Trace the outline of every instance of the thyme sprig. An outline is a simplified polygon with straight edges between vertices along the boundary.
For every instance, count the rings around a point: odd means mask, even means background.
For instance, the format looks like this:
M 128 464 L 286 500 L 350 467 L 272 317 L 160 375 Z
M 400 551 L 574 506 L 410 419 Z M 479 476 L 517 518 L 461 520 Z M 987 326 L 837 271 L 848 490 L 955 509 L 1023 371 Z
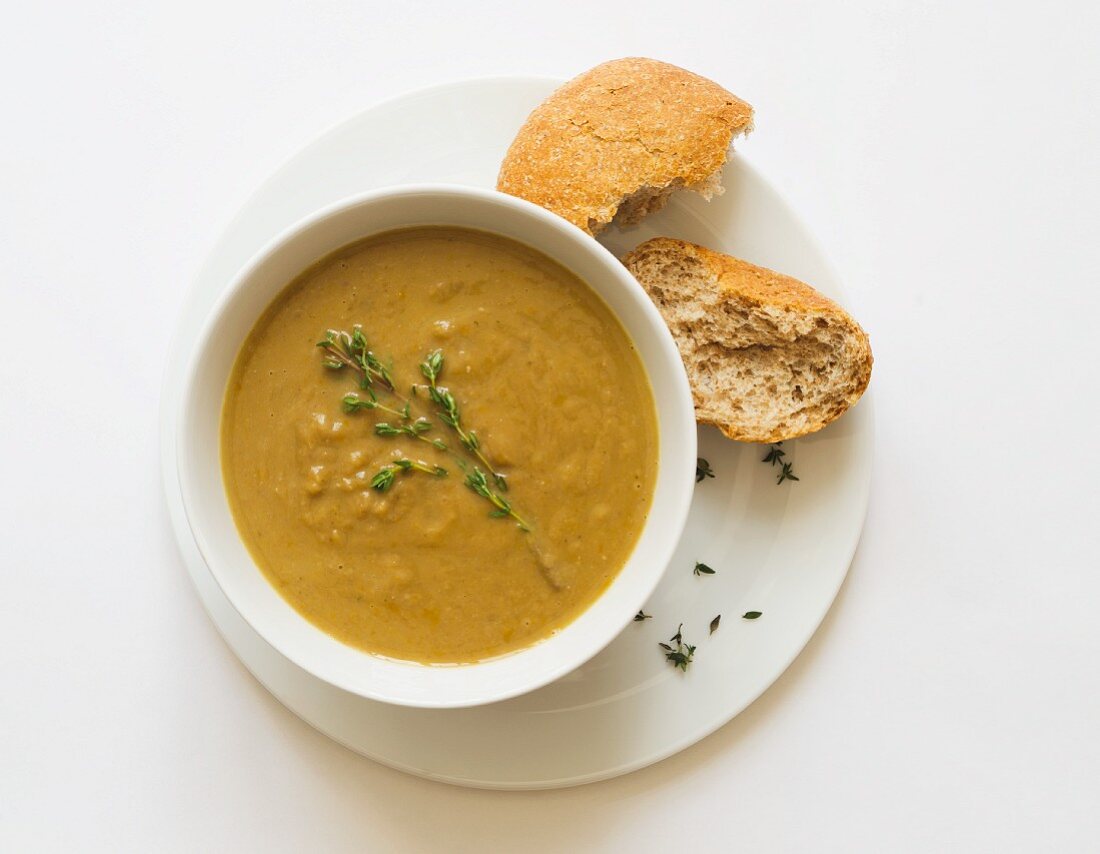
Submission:
M 447 470 L 440 466 L 431 465 L 422 461 L 400 458 L 382 467 L 373 477 L 370 482 L 370 486 L 380 492 L 385 492 L 392 486 L 398 473 L 410 473 L 414 471 L 420 471 L 436 477 L 443 477 L 448 474 Z
M 696 475 L 696 483 L 699 483 L 703 481 L 707 478 L 714 478 L 715 475 L 708 461 L 703 458 L 697 458 Z
M 430 420 L 422 416 L 411 422 L 410 404 L 407 400 L 403 409 L 397 410 L 378 402 L 372 391 L 368 390 L 369 397 L 364 398 L 355 393 L 348 393 L 343 399 L 344 410 L 350 414 L 363 410 L 380 410 L 396 416 L 406 423 L 392 424 L 388 422 L 377 422 L 374 426 L 375 435 L 387 437 L 406 435 L 426 443 L 439 450 L 449 454 L 450 450 L 443 440 L 429 438 L 424 435 L 433 426 Z
M 341 330 L 328 329 L 324 338 L 315 345 L 325 351 L 325 357 L 322 363 L 325 367 L 334 370 L 350 369 L 357 374 L 360 388 L 367 390 L 377 383 L 390 392 L 394 392 L 395 388 L 390 371 L 375 355 L 369 348 L 369 343 L 360 326 L 355 325 L 351 333 Z
M 633 622 L 642 622 L 649 619 L 652 619 L 652 615 L 644 613 L 644 610 L 639 610 L 637 614 L 633 618 Z
M 375 424 L 375 435 L 386 437 L 402 435 L 407 435 L 431 445 L 438 450 L 445 452 L 450 452 L 449 448 L 443 440 L 427 438 L 424 434 L 431 429 L 432 425 L 428 418 L 421 417 L 410 423 L 393 425 L 388 422 L 379 422 Z
M 490 515 L 496 518 L 511 517 L 522 531 L 529 532 L 531 527 L 502 494 L 508 490 L 507 477 L 493 467 L 482 449 L 480 439 L 475 431 L 464 426 L 457 402 L 449 389 L 437 383 L 444 366 L 444 354 L 438 349 L 430 352 L 419 367 L 427 382 L 428 396 L 437 409 L 439 419 L 454 430 L 463 449 L 474 461 L 472 466 L 443 440 L 425 435 L 433 428 L 432 420 L 423 416 L 413 418 L 412 401 L 398 393 L 390 370 L 370 349 L 368 341 L 358 324 L 350 332 L 330 329 L 316 346 L 324 351 L 323 366 L 333 370 L 349 369 L 356 374 L 361 393 L 350 392 L 342 398 L 343 409 L 349 413 L 376 410 L 395 416 L 395 420 L 377 422 L 374 426 L 375 435 L 386 437 L 407 436 L 428 444 L 453 458 L 466 474 L 465 483 L 473 492 L 489 501 L 494 508 Z M 438 476 L 446 475 L 446 468 L 401 458 L 381 468 L 371 480 L 371 486 L 379 491 L 387 491 L 401 472 L 421 471 Z M 400 407 L 382 403 L 375 392 L 377 387 L 395 398 Z M 418 386 L 412 385 L 412 395 L 416 397 Z
M 687 668 L 692 662 L 696 647 L 683 643 L 682 630 L 682 622 L 675 635 L 670 638 L 670 643 L 659 643 L 659 647 L 665 651 L 665 657 L 673 666 L 686 672 Z M 675 643 L 675 648 L 669 644 Z
M 520 529 L 526 532 L 531 530 L 527 522 L 517 514 L 509 501 L 489 486 L 488 478 L 483 470 L 475 465 L 472 469 L 467 471 L 465 482 L 470 489 L 490 502 L 496 509 L 491 512 L 490 516 L 496 518 L 512 517 Z
M 475 431 L 464 427 L 456 400 L 447 388 L 439 385 L 437 381 L 442 373 L 444 365 L 444 357 L 441 350 L 437 349 L 428 354 L 420 366 L 421 373 L 428 382 L 428 395 L 439 411 L 439 418 L 455 431 L 463 447 L 476 457 L 491 474 L 498 489 L 503 492 L 509 490 L 505 475 L 496 470 L 481 449 L 480 440 Z
M 798 481 L 799 479 L 792 471 L 793 463 L 782 461 L 786 453 L 782 448 L 782 442 L 777 442 L 772 445 L 769 451 L 762 461 L 773 466 L 778 465 L 782 468 L 777 478 L 777 486 L 785 480 Z
M 350 414 L 363 410 L 380 410 L 396 416 L 404 420 L 409 420 L 411 416 L 410 411 L 410 404 L 407 400 L 404 407 L 399 410 L 385 405 L 378 401 L 377 397 L 372 389 L 366 389 L 367 397 L 362 397 L 354 392 L 346 394 L 342 400 L 344 411 Z

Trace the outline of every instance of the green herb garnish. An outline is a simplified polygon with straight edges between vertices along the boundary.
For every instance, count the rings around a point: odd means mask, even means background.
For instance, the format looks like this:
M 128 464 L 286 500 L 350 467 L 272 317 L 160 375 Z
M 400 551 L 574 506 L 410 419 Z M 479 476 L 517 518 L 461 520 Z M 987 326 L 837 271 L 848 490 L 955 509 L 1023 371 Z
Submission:
M 742 618 L 748 620 L 755 620 L 762 616 L 762 612 L 758 611 L 748 611 L 742 615 Z
M 344 411 L 350 414 L 363 410 L 382 410 L 407 421 L 410 417 L 410 405 L 407 400 L 404 407 L 400 410 L 385 405 L 379 402 L 372 389 L 366 389 L 367 397 L 362 397 L 356 393 L 347 393 L 342 400 Z
M 633 618 L 633 622 L 642 622 L 648 619 L 652 619 L 652 615 L 646 614 L 643 610 L 639 610 L 639 611 Z
M 327 369 L 340 370 L 346 367 L 352 370 L 357 374 L 360 387 L 365 390 L 370 388 L 377 383 L 389 391 L 394 391 L 394 384 L 388 368 L 381 362 L 369 348 L 368 341 L 358 325 L 350 332 L 328 329 L 324 338 L 315 345 L 325 351 L 325 357 L 322 363 Z
M 409 423 L 392 424 L 388 422 L 379 422 L 375 424 L 375 432 L 377 436 L 390 437 L 406 435 L 426 443 L 443 452 L 448 452 L 449 448 L 442 440 L 429 438 L 423 435 L 433 427 L 431 421 L 423 416 L 411 421 L 410 403 L 406 401 L 404 406 L 400 411 L 379 403 L 372 390 L 367 389 L 368 397 L 362 397 L 355 393 L 348 393 L 342 400 L 344 410 L 349 413 L 355 413 L 364 410 L 380 410 L 396 416 Z
M 357 375 L 361 393 L 350 392 L 342 398 L 343 409 L 349 413 L 377 410 L 393 415 L 399 420 L 377 422 L 374 426 L 375 434 L 382 437 L 408 436 L 423 442 L 452 457 L 466 474 L 465 483 L 472 491 L 491 502 L 494 508 L 490 515 L 496 518 L 512 517 L 522 531 L 531 531 L 530 526 L 501 494 L 508 491 L 507 477 L 492 466 L 483 450 L 477 433 L 463 425 L 458 405 L 450 390 L 437 383 L 445 365 L 442 350 L 433 350 L 420 365 L 421 373 L 428 382 L 426 389 L 440 419 L 455 431 L 463 449 L 475 461 L 472 467 L 441 439 L 426 436 L 433 426 L 429 418 L 422 416 L 413 419 L 411 399 L 398 395 L 390 369 L 370 350 L 367 339 L 358 325 L 351 331 L 329 330 L 317 346 L 324 351 L 323 366 L 333 370 L 349 369 Z M 370 485 L 383 492 L 391 487 L 399 470 L 422 470 L 419 464 L 402 465 L 402 461 L 397 461 L 376 473 Z M 382 404 L 375 389 L 383 390 L 397 400 L 398 406 Z M 412 385 L 411 398 L 418 397 L 418 385 Z M 431 473 L 436 474 L 447 471 L 436 466 Z M 478 463 L 491 474 L 492 486 L 489 477 Z
M 686 672 L 688 666 L 692 663 L 695 646 L 684 644 L 682 636 L 682 622 L 676 634 L 670 638 L 670 643 L 658 643 L 659 647 L 665 651 L 665 658 L 674 666 Z M 675 648 L 669 644 L 675 643 Z
M 783 463 L 782 465 L 781 472 L 777 479 L 777 485 L 782 483 L 784 480 L 799 481 L 799 478 L 792 473 L 792 463 Z
M 385 492 L 391 487 L 398 473 L 410 473 L 414 471 L 420 471 L 438 477 L 442 477 L 448 474 L 447 470 L 440 466 L 434 466 L 423 462 L 403 458 L 394 460 L 392 464 L 384 465 L 374 476 L 370 482 L 370 486 L 380 492 Z
M 703 458 L 697 458 L 696 475 L 696 482 L 699 483 L 708 478 L 714 478 L 715 476 L 708 461 Z
M 712 636 L 718 628 L 721 620 L 721 614 L 719 614 L 710 622 L 709 627 L 709 632 Z
M 516 522 L 518 527 L 525 532 L 530 531 L 530 527 L 525 520 L 518 515 L 506 499 L 490 487 L 485 472 L 475 465 L 472 470 L 467 471 L 465 483 L 474 492 L 490 501 L 495 508 L 489 515 L 495 518 L 512 517 Z
M 693 574 L 697 576 L 706 575 L 712 575 L 716 574 L 716 570 L 705 564 L 700 562 L 696 562 L 694 567 Z
M 464 428 L 457 403 L 448 388 L 437 385 L 437 381 L 443 371 L 444 359 L 442 351 L 438 349 L 428 354 L 420 366 L 421 373 L 428 381 L 428 395 L 439 411 L 440 419 L 455 431 L 463 447 L 476 457 L 491 474 L 498 489 L 505 493 L 508 489 L 506 477 L 494 468 L 482 451 L 479 438 L 474 430 Z
M 777 442 L 772 445 L 769 451 L 762 461 L 773 466 L 777 465 L 781 465 L 781 471 L 777 478 L 777 485 L 786 480 L 798 481 L 800 479 L 793 474 L 792 468 L 793 464 L 789 462 L 784 462 L 783 459 L 785 452 L 782 448 L 782 442 Z

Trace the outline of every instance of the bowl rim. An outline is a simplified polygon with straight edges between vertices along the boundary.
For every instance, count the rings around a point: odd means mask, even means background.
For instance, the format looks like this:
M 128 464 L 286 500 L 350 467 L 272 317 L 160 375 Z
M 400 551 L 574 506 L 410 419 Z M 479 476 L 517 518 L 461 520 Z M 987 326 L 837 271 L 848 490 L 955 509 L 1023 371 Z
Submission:
M 529 201 L 492 190 L 457 183 L 415 183 L 391 185 L 351 194 L 318 209 L 287 226 L 262 245 L 233 275 L 206 314 L 186 360 L 177 408 L 175 454 L 184 517 L 198 551 L 230 605 L 252 629 L 286 659 L 326 683 L 365 699 L 413 708 L 459 708 L 486 705 L 530 693 L 567 675 L 598 655 L 631 623 L 632 615 L 626 615 L 622 624 L 601 634 L 582 654 L 543 670 L 519 686 L 462 699 L 402 697 L 332 672 L 318 672 L 292 644 L 288 645 L 252 618 L 223 580 L 192 510 L 191 468 L 199 464 L 186 451 L 190 426 L 186 413 L 219 320 L 265 262 L 283 246 L 346 211 L 399 196 L 438 195 L 469 198 L 497 204 L 532 218 L 598 258 L 608 274 L 632 299 L 656 334 L 656 348 L 676 378 L 674 399 L 654 399 L 662 431 L 671 425 L 681 441 L 676 442 L 688 464 L 682 464 L 684 488 L 676 489 L 676 480 L 668 490 L 675 495 L 671 511 L 655 519 L 651 507 L 638 538 L 654 523 L 666 530 L 657 558 L 662 566 L 645 585 L 641 602 L 649 598 L 665 574 L 687 521 L 694 485 L 689 463 L 697 452 L 694 407 L 688 378 L 672 334 L 642 287 L 607 248 L 568 221 Z M 395 666 L 434 669 L 474 668 L 500 659 L 521 657 L 553 636 L 513 651 L 478 662 L 447 664 L 428 664 L 391 658 L 336 642 L 375 661 Z M 275 594 L 314 632 L 333 637 L 307 619 L 272 587 Z M 569 264 L 536 245 L 528 247 L 571 270 Z M 363 238 L 398 230 L 404 226 L 396 225 L 364 233 Z M 613 586 L 614 582 L 568 625 L 593 608 Z M 617 312 L 608 306 L 632 342 L 635 337 Z M 664 462 L 658 449 L 658 480 L 652 493 L 655 501 Z M 492 229 L 452 222 L 451 226 L 494 233 Z M 648 364 L 639 347 L 638 352 L 648 375 Z M 527 245 L 523 240 L 501 234 L 503 238 Z M 253 559 L 254 569 L 270 583 Z M 220 441 L 215 451 L 220 469 Z M 224 388 L 219 390 L 219 399 L 224 401 Z M 230 512 L 230 522 L 239 531 Z

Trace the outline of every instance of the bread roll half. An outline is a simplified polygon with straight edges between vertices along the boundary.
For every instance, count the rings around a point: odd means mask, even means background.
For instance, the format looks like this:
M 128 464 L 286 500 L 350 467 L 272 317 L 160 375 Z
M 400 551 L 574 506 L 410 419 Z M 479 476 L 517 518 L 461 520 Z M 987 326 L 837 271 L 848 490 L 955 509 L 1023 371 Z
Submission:
M 868 337 L 858 323 L 836 304 L 799 280 L 693 244 L 668 238 L 656 238 L 640 244 L 622 260 L 650 295 L 672 332 L 687 369 L 699 422 L 716 425 L 728 438 L 749 442 L 774 442 L 795 438 L 821 429 L 853 406 L 869 384 L 873 359 Z
M 692 189 L 708 198 L 721 192 L 720 174 L 733 138 L 752 130 L 753 108 L 710 80 L 673 65 L 646 58 L 627 58 L 604 63 L 564 84 L 532 112 L 508 150 L 499 173 L 497 189 L 528 200 L 553 211 L 594 236 L 614 220 L 626 226 L 663 207 L 669 195 L 678 188 Z

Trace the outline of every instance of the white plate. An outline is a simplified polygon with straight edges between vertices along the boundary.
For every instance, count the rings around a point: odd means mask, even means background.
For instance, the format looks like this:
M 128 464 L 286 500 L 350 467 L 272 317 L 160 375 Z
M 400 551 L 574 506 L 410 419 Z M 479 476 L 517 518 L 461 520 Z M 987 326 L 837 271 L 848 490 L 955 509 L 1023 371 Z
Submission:
M 351 193 L 401 182 L 450 182 L 492 187 L 503 152 L 528 113 L 558 82 L 533 78 L 503 78 L 465 82 L 419 91 L 368 110 L 326 133 L 287 163 L 252 196 L 215 247 L 189 293 L 169 358 L 162 404 L 162 463 L 168 507 L 184 561 L 212 620 L 247 668 L 286 706 L 317 729 L 363 755 L 404 771 L 457 784 L 494 788 L 547 788 L 597 781 L 644 767 L 691 745 L 734 717 L 776 680 L 808 641 L 829 608 L 847 572 L 866 515 L 874 422 L 868 398 L 827 430 L 784 446 L 800 481 L 776 486 L 776 470 L 762 463 L 763 448 L 730 443 L 710 428 L 700 430 L 700 454 L 709 460 L 717 477 L 698 486 L 687 528 L 672 564 L 646 610 L 654 619 L 632 625 L 601 654 L 576 672 L 532 694 L 490 706 L 456 710 L 417 710 L 370 702 L 320 682 L 276 653 L 232 609 L 199 556 L 183 513 L 176 470 L 173 396 L 202 319 L 233 274 L 272 236 L 304 216 Z M 605 242 L 617 254 L 658 233 L 692 240 L 804 278 L 843 303 L 839 281 L 811 236 L 770 186 L 737 153 L 725 173 L 726 194 L 709 203 L 686 193 L 634 230 L 610 233 Z M 698 648 L 687 674 L 669 667 L 657 646 L 683 624 L 684 639 Z M 714 577 L 693 576 L 696 560 L 716 568 Z M 721 612 L 721 627 L 710 637 L 707 626 Z M 756 622 L 740 618 L 749 609 L 764 612 Z

